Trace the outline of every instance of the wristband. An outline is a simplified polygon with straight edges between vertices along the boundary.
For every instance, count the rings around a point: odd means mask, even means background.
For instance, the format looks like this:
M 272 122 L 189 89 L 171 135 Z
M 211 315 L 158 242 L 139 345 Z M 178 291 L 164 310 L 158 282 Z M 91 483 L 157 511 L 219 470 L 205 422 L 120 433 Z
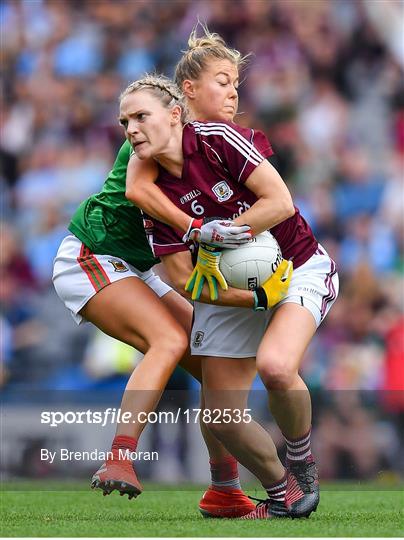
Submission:
M 267 296 L 264 289 L 262 287 L 258 287 L 253 290 L 254 300 L 254 306 L 253 310 L 256 311 L 265 311 L 268 309 L 268 305 Z
M 187 230 L 185 234 L 182 239 L 184 243 L 188 242 L 191 240 L 197 240 L 197 238 L 191 238 L 193 230 L 198 230 L 200 235 L 200 230 L 203 224 L 203 219 L 199 219 L 193 218 L 190 222 Z
M 215 253 L 222 252 L 223 248 L 217 246 L 202 242 L 201 244 L 200 242 L 200 247 L 211 253 Z

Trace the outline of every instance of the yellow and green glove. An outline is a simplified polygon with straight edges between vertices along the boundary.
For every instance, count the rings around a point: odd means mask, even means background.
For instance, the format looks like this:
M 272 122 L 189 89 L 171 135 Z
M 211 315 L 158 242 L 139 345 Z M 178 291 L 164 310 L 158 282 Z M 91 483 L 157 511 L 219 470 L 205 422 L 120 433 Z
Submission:
M 254 311 L 263 311 L 273 307 L 281 301 L 287 294 L 293 273 L 293 266 L 292 261 L 288 261 L 283 259 L 274 273 L 262 286 L 254 289 Z
M 209 286 L 210 298 L 213 302 L 218 299 L 218 284 L 224 290 L 228 289 L 226 281 L 219 268 L 219 265 L 221 253 L 220 248 L 202 243 L 199 246 L 196 265 L 185 286 L 185 290 L 192 293 L 191 298 L 194 300 L 198 300 L 201 294 L 205 280 Z

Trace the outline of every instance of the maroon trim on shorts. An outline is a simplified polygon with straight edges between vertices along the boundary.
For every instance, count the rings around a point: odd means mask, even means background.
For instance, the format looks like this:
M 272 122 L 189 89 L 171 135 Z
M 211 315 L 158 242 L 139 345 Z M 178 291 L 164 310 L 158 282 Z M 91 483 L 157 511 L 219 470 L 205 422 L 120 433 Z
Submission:
M 336 266 L 334 261 L 331 259 L 331 268 L 325 279 L 325 285 L 328 292 L 323 298 L 320 313 L 321 311 L 321 320 L 323 319 L 327 311 L 328 304 L 334 301 L 336 297 L 336 294 L 334 284 L 332 280 L 336 273 Z

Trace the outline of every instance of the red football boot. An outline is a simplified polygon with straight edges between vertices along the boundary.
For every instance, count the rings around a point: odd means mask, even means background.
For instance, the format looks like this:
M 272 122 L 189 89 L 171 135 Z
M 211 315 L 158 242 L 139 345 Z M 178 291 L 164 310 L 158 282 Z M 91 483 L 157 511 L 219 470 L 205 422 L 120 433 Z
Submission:
M 112 460 L 107 460 L 92 477 L 91 485 L 92 489 L 97 488 L 102 489 L 104 495 L 109 495 L 112 491 L 116 490 L 120 492 L 120 495 L 128 494 L 128 498 L 131 499 L 140 495 L 143 490 L 143 488 L 138 479 L 134 470 L 132 461 L 128 459 L 114 459 Z
M 210 486 L 203 496 L 199 503 L 199 509 L 203 516 L 207 518 L 238 518 L 247 514 L 254 510 L 255 506 L 242 490 L 238 489 L 234 489 L 218 490 L 211 486 Z

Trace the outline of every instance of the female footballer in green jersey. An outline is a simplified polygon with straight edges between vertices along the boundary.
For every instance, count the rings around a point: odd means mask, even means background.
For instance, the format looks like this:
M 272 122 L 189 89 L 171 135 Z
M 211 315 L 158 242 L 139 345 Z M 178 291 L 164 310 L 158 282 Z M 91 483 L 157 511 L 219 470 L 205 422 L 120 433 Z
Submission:
M 159 261 L 153 255 L 146 238 L 140 210 L 125 197 L 125 177 L 132 150 L 129 142 L 124 142 L 101 192 L 90 197 L 80 205 L 69 225 L 70 235 L 62 242 L 55 260 L 53 278 L 56 291 L 78 324 L 88 320 L 106 333 L 144 352 L 145 356 L 130 377 L 121 404 L 122 413 L 128 411 L 135 420 L 138 413 L 154 411 L 171 374 L 178 363 L 201 382 L 201 366 L 189 357 L 188 342 L 192 317 L 192 306 L 155 275 L 151 268 Z M 240 489 L 236 461 L 210 433 L 204 423 L 200 425 L 209 451 L 212 479 L 212 483 L 199 505 L 204 515 L 220 517 L 238 517 L 251 511 L 255 507 Z M 134 451 L 145 424 L 140 421 L 128 424 L 119 423 L 111 450 L 118 459 L 108 460 L 93 477 L 93 485 L 109 493 L 115 489 L 132 497 L 138 495 L 143 490 L 128 459 L 119 459 L 120 451 Z M 234 227 L 231 222 L 215 221 L 188 228 L 188 236 L 230 247 L 236 246 L 250 238 L 249 227 Z M 230 119 L 230 110 L 209 109 L 215 118 Z

